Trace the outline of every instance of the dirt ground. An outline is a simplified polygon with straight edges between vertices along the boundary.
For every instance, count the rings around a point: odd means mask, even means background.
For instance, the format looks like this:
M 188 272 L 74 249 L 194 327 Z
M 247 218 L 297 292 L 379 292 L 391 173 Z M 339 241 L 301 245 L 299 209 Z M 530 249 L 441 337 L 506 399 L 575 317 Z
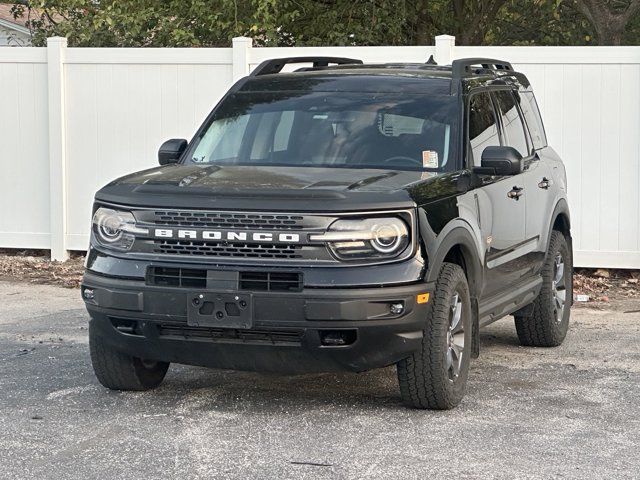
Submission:
M 0 249 L 0 279 L 21 281 L 36 284 L 56 285 L 68 288 L 78 288 L 84 271 L 84 252 L 73 252 L 70 259 L 65 262 L 57 262 L 49 260 L 49 251 L 41 250 L 26 250 Z

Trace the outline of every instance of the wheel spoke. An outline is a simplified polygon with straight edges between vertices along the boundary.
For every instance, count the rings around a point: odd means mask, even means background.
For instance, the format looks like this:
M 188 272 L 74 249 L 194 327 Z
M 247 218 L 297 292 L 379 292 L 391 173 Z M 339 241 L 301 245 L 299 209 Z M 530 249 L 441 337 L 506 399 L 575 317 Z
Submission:
M 557 284 L 564 281 L 564 263 L 561 256 L 557 256 L 555 260 L 555 271 L 554 282 Z
M 557 304 L 558 309 L 562 310 L 566 301 L 566 289 L 556 289 L 554 293 L 555 300 L 556 306 Z
M 452 340 L 452 345 L 456 348 L 461 352 L 464 348 L 465 344 L 464 339 L 465 336 L 463 331 L 460 331 L 453 335 Z
M 462 349 L 454 344 L 453 344 L 450 350 L 452 353 L 452 372 L 454 376 L 458 376 L 460 372 L 462 359 Z
M 448 347 L 446 357 L 446 362 L 447 368 L 448 370 L 452 368 L 453 364 L 453 362 L 452 349 Z
M 454 311 L 459 301 L 459 296 L 457 292 L 453 294 L 450 304 L 452 312 Z
M 462 326 L 461 320 L 462 310 L 462 303 L 459 299 L 457 292 L 453 298 L 451 308 L 452 310 L 451 315 L 452 315 L 450 323 L 450 331 L 454 332 L 458 331 Z

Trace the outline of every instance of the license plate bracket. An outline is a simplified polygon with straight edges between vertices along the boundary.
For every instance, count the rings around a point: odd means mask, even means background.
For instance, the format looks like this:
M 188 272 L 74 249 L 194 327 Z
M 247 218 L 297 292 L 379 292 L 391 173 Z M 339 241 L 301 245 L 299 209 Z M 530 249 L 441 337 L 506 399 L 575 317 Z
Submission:
M 187 302 L 187 322 L 188 326 L 203 327 L 233 328 L 242 329 L 251 329 L 253 322 L 253 304 L 251 294 L 231 293 L 193 292 L 188 295 Z

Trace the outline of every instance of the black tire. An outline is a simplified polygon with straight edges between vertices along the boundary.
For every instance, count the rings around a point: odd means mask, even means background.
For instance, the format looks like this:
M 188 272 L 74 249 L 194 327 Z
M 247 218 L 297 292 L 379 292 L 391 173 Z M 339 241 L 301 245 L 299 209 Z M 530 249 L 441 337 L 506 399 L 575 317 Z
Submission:
M 553 347 L 561 345 L 566 336 L 568 330 L 573 291 L 572 287 L 573 269 L 571 251 L 566 239 L 562 233 L 554 230 L 551 235 L 549 247 L 541 273 L 543 281 L 542 287 L 538 297 L 534 300 L 531 316 L 525 316 L 514 315 L 515 324 L 519 340 L 523 346 L 546 347 Z M 562 272 L 560 275 L 558 261 L 562 262 Z M 561 307 L 559 303 L 563 296 L 564 300 Z
M 109 389 L 120 390 L 142 391 L 155 388 L 162 383 L 170 363 L 162 362 L 148 361 L 128 355 L 115 349 L 106 343 L 90 323 L 89 330 L 89 338 L 90 354 L 95 374 L 101 384 Z
M 430 301 L 421 348 L 409 357 L 397 363 L 397 372 L 401 395 L 405 404 L 414 408 L 443 410 L 453 408 L 460 403 L 465 393 L 471 355 L 472 311 L 468 284 L 465 274 L 459 265 L 444 263 L 440 271 L 433 297 Z M 460 308 L 459 325 L 451 329 L 455 316 L 456 308 Z M 456 351 L 460 351 L 460 345 L 463 345 L 458 363 L 454 355 Z

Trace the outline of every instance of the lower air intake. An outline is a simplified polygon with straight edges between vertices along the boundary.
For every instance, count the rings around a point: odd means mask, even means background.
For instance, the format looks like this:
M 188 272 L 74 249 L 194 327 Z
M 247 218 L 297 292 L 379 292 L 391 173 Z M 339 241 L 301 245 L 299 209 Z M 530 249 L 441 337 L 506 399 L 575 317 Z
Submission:
M 263 291 L 301 291 L 303 287 L 302 273 L 294 272 L 240 272 L 240 290 Z
M 195 327 L 181 325 L 165 324 L 160 324 L 158 327 L 158 333 L 160 337 L 170 337 L 184 339 L 193 339 L 208 340 L 214 342 L 261 344 L 300 344 L 303 331 L 298 329 L 248 329 L 250 330 Z
M 203 269 L 180 268 L 164 267 L 149 267 L 147 273 L 147 284 L 150 285 L 178 287 L 197 288 L 205 288 L 207 279 L 207 271 Z

